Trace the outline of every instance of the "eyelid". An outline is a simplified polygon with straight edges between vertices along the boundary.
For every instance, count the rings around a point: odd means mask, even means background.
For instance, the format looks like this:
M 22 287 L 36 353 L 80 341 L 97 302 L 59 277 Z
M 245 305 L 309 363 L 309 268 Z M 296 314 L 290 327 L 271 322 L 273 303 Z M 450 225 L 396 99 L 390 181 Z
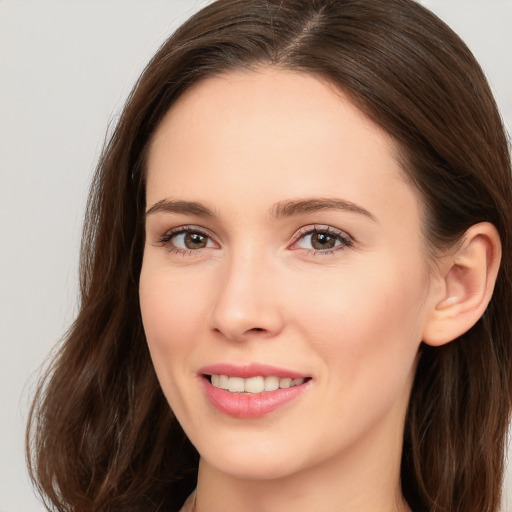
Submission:
M 329 254 L 353 246 L 355 240 L 350 234 L 343 230 L 329 225 L 323 225 L 315 224 L 302 227 L 293 234 L 291 243 L 287 247 L 292 250 L 300 250 L 314 254 Z M 197 255 L 205 250 L 210 250 L 213 248 L 220 248 L 220 244 L 208 229 L 195 225 L 182 225 L 167 230 L 164 234 L 158 237 L 156 244 L 163 247 L 168 246 L 168 250 L 175 253 L 191 255 Z M 171 243 L 173 238 L 184 233 L 197 233 L 209 239 L 217 247 L 207 247 L 191 249 L 186 249 L 178 247 Z M 302 238 L 315 233 L 324 233 L 337 239 L 340 243 L 331 248 L 320 249 L 299 247 L 294 247 Z
M 318 254 L 327 254 L 353 246 L 356 240 L 350 234 L 343 230 L 327 225 L 314 224 L 302 227 L 293 235 L 291 244 L 288 246 L 293 250 L 303 250 Z M 293 246 L 300 240 L 308 235 L 313 234 L 314 233 L 325 233 L 338 239 L 342 243 L 334 248 L 322 250 L 314 249 L 294 248 Z
M 210 239 L 218 248 L 219 244 L 213 235 L 206 229 L 196 225 L 181 225 L 168 230 L 162 235 L 158 237 L 156 243 L 161 246 L 165 246 L 169 244 L 174 237 L 184 233 L 197 233 Z M 198 253 L 202 251 L 212 249 L 212 247 L 208 247 L 197 249 L 185 249 L 177 247 L 171 244 L 169 251 L 183 254 Z

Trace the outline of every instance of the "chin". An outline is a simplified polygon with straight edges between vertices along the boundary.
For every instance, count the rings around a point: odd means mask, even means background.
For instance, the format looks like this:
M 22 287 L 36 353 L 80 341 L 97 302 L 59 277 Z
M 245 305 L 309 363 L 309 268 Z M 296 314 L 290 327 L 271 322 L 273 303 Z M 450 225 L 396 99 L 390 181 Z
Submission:
M 219 472 L 238 479 L 247 480 L 274 480 L 284 478 L 300 470 L 300 464 L 294 452 L 279 447 L 272 443 L 266 443 L 246 445 L 232 444 L 228 447 L 222 443 L 217 443 L 218 449 L 208 448 L 204 450 L 198 449 L 202 460 Z
M 277 480 L 285 478 L 294 473 L 294 468 L 291 468 L 289 462 L 283 465 L 278 461 L 261 461 L 261 459 L 255 460 L 223 459 L 225 460 L 216 460 L 214 464 L 208 463 L 214 466 L 217 471 L 236 479 L 251 481 L 260 481 Z

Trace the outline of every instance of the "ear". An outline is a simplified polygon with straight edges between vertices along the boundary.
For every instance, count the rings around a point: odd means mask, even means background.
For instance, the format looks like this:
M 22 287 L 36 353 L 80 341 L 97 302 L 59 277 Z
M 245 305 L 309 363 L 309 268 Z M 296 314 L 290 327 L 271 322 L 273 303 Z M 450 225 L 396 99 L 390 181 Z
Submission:
M 442 256 L 439 261 L 435 278 L 436 286 L 432 286 L 432 306 L 427 319 L 423 334 L 424 343 L 434 346 L 438 346 L 448 343 L 466 332 L 480 319 L 490 302 L 497 276 L 501 259 L 501 244 L 498 232 L 494 226 L 486 221 L 475 225 L 468 229 L 456 249 Z

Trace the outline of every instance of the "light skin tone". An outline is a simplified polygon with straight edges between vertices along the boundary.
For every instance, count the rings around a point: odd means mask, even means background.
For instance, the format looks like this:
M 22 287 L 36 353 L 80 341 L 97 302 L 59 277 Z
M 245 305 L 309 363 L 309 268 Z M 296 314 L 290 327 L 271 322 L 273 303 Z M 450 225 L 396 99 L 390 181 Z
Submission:
M 397 160 L 394 142 L 351 103 L 347 96 L 320 79 L 308 75 L 262 68 L 251 72 L 233 72 L 198 83 L 178 99 L 157 130 L 148 155 L 146 237 L 140 284 L 140 302 L 147 340 L 158 377 L 169 404 L 201 456 L 196 506 L 197 512 L 265 511 L 368 512 L 409 510 L 401 495 L 399 478 L 403 425 L 421 341 L 439 346 L 462 334 L 478 320 L 490 300 L 500 258 L 499 238 L 491 224 L 472 226 L 462 244 L 432 262 L 427 253 L 422 229 L 422 203 L 415 189 L 406 181 Z M 256 418 L 237 418 L 219 411 L 205 396 L 203 366 L 221 363 L 244 365 L 255 362 L 285 368 L 308 376 L 308 386 L 297 398 L 272 412 Z

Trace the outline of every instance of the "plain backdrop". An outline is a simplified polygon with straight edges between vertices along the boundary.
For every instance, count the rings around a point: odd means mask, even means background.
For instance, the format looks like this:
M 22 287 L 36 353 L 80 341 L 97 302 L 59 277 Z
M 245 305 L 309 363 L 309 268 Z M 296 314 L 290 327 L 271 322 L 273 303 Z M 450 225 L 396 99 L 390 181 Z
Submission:
M 24 451 L 24 431 L 28 407 L 42 362 L 70 324 L 76 311 L 78 253 L 81 225 L 89 182 L 108 127 L 115 122 L 123 102 L 145 63 L 167 36 L 185 19 L 207 1 L 189 0 L 0 0 L 0 396 L 0 512 L 41 512 L 44 508 L 33 494 L 25 468 Z M 510 132 L 512 121 L 512 0 L 423 0 L 425 4 L 447 21 L 466 41 L 485 69 Z M 512 510 L 512 480 L 509 472 L 503 510 Z

